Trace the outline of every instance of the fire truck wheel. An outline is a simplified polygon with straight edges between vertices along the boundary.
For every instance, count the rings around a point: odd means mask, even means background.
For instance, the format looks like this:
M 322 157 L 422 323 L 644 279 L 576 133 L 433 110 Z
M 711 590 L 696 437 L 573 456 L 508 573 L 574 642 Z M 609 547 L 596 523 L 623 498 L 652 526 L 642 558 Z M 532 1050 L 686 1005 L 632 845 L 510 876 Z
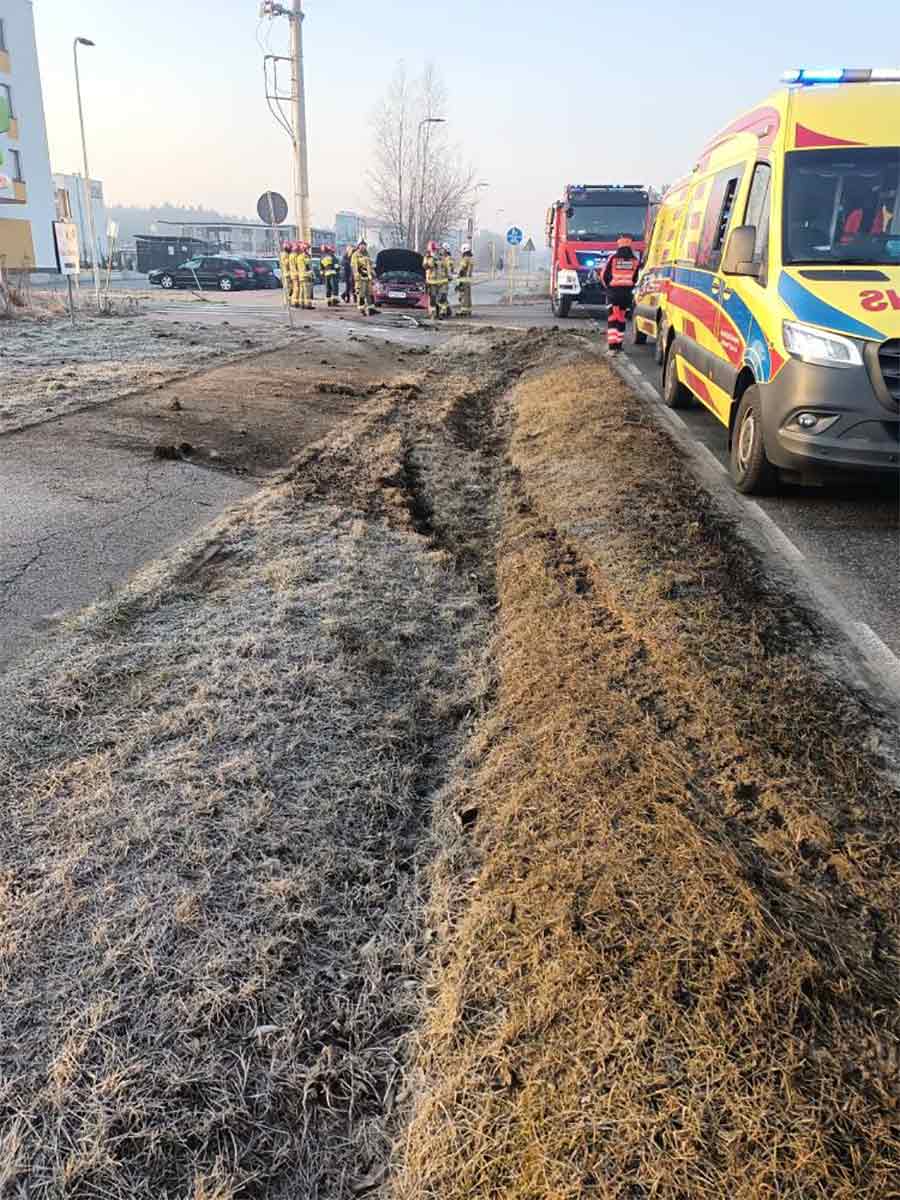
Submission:
M 639 346 L 644 345 L 647 340 L 647 335 L 638 329 L 634 317 L 632 317 L 630 329 L 630 338 L 632 345 Z
M 565 319 L 569 317 L 572 300 L 570 296 L 554 296 L 552 303 L 552 310 L 554 316 Z

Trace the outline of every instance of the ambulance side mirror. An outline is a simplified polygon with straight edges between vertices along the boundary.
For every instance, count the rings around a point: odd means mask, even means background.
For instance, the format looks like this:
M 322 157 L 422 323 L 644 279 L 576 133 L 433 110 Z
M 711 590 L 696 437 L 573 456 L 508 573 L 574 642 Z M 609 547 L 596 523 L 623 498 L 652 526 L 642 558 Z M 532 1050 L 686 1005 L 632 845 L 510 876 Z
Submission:
M 720 269 L 722 274 L 759 277 L 761 270 L 761 263 L 753 261 L 756 243 L 757 230 L 755 226 L 746 225 L 735 228 L 730 235 Z

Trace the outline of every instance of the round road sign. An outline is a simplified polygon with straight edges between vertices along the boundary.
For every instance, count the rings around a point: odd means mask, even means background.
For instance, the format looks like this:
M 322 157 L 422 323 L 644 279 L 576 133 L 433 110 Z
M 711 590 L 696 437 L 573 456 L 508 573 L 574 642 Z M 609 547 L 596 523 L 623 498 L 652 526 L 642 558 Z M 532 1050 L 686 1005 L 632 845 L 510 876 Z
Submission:
M 280 225 L 287 217 L 288 207 L 286 201 L 282 195 L 273 191 L 267 191 L 262 194 L 257 203 L 257 212 L 260 220 L 267 225 Z
M 524 236 L 523 232 L 520 228 L 513 226 L 508 229 L 506 235 L 506 239 L 509 245 L 513 246 L 517 246 L 522 243 Z

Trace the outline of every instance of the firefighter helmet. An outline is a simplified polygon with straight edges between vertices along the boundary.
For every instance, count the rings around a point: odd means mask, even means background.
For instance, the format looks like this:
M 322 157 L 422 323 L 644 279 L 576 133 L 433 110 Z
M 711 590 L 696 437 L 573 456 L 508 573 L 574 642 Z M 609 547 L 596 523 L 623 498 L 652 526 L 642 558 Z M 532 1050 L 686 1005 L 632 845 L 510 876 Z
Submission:
M 472 253 L 472 246 L 468 243 L 464 243 L 461 248 L 461 253 L 465 255 Z
M 430 254 L 436 253 L 440 248 L 436 241 L 430 241 L 427 246 L 427 249 Z

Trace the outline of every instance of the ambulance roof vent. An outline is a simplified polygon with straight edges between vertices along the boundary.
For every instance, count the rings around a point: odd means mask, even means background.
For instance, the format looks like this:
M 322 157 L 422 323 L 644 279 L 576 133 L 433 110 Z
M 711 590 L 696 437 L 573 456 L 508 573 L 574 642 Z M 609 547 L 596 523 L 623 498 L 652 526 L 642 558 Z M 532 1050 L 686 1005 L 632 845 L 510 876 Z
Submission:
M 781 76 L 784 83 L 806 85 L 863 82 L 900 81 L 900 68 L 836 68 L 796 68 L 785 71 Z

